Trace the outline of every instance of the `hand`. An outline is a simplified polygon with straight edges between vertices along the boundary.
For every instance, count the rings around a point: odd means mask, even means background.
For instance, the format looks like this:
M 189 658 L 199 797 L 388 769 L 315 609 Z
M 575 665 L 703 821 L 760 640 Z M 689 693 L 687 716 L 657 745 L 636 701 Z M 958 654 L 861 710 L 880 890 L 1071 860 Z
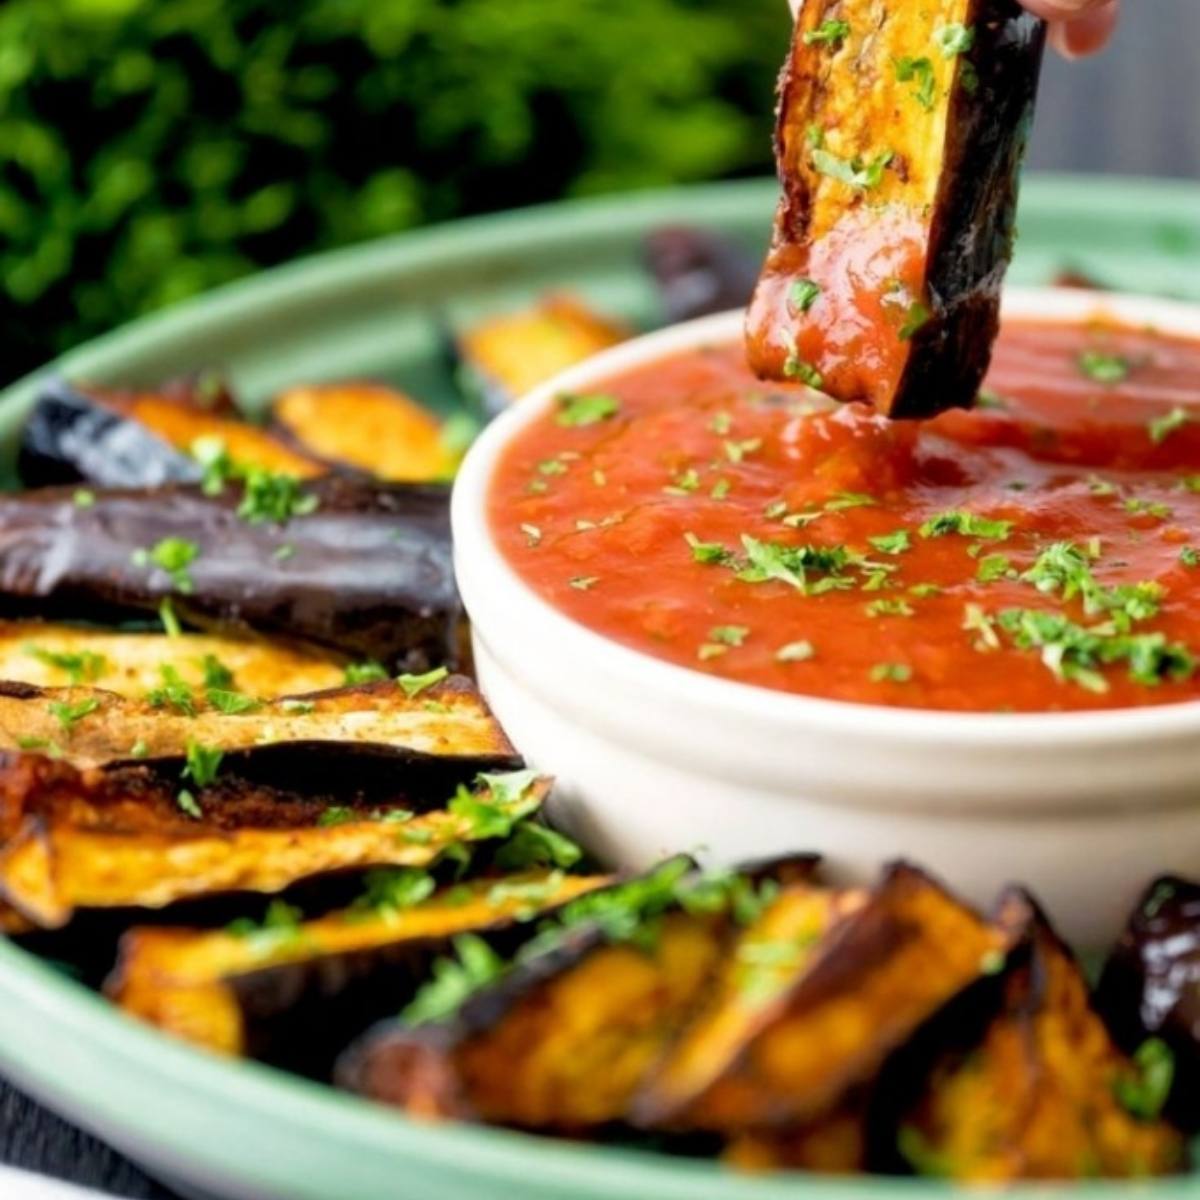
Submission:
M 1051 41 L 1065 57 L 1078 57 L 1098 51 L 1107 43 L 1117 25 L 1120 0 L 1021 0 L 1025 7 L 1051 22 Z M 794 14 L 801 6 L 804 0 L 789 0 Z

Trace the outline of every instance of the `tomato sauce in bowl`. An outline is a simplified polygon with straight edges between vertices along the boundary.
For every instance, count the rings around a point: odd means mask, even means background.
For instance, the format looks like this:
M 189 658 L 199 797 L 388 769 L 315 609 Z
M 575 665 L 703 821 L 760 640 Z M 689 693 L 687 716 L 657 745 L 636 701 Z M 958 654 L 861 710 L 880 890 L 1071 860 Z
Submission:
M 516 574 L 555 608 L 610 639 L 667 661 L 730 680 L 791 693 L 879 705 L 975 712 L 1032 712 L 1136 707 L 1200 698 L 1200 343 L 1128 327 L 1014 321 L 1002 333 L 980 407 L 922 422 L 892 422 L 859 405 L 838 407 L 803 387 L 764 386 L 748 372 L 741 344 L 718 345 L 629 371 L 582 395 L 563 396 L 508 443 L 490 484 L 489 516 L 496 543 Z

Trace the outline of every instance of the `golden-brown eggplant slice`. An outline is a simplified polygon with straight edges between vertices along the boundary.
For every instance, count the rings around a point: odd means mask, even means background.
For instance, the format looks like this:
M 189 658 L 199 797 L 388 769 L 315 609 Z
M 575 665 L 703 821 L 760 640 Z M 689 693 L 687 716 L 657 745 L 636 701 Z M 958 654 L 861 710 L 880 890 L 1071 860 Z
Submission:
M 325 472 L 325 465 L 239 417 L 230 403 L 208 404 L 192 390 L 167 387 L 150 393 L 73 385 L 55 377 L 43 387 L 23 430 L 18 469 L 24 482 L 34 487 L 83 481 L 104 487 L 144 487 L 199 480 L 203 469 L 191 452 L 198 439 L 218 440 L 231 460 L 244 468 L 258 468 L 304 478 Z
M 461 333 L 457 342 L 461 373 L 469 390 L 480 395 L 488 411 L 498 412 L 562 370 L 629 338 L 630 330 L 593 311 L 574 296 L 559 294 L 549 295 L 527 310 L 487 319 Z
M 118 964 L 104 989 L 123 1009 L 167 1032 L 220 1053 L 250 1056 L 314 1073 L 371 1023 L 399 1010 L 411 997 L 435 956 L 448 952 L 452 938 L 464 934 L 508 934 L 577 897 L 612 882 L 603 876 L 574 876 L 544 871 L 459 884 L 420 899 L 435 883 L 424 871 L 381 871 L 361 904 L 306 922 L 293 910 L 275 904 L 262 924 L 210 932 L 173 928 L 133 928 L 122 939 Z
M 750 363 L 763 378 L 803 381 L 842 401 L 866 401 L 895 417 L 921 417 L 974 402 L 998 328 L 1000 286 L 1012 247 L 1018 171 L 1032 116 L 1045 34 L 1045 25 L 1013 0 L 812 0 L 802 6 L 782 84 L 776 149 L 784 191 L 773 244 L 750 310 Z
M 856 1174 L 868 1169 L 868 1134 L 865 1105 L 862 1101 L 852 1100 L 831 1115 L 796 1130 L 748 1132 L 736 1135 L 727 1146 L 722 1157 L 728 1165 L 747 1171 L 803 1170 L 836 1175 Z
M 1026 954 L 1016 957 L 1004 977 L 1002 1005 L 977 1042 L 944 1053 L 933 1067 L 917 1104 L 903 1117 L 898 1136 L 899 1152 L 917 1172 L 973 1182 L 1005 1183 L 1020 1180 L 1157 1175 L 1181 1169 L 1185 1159 L 1183 1136 L 1140 1105 L 1147 1083 L 1115 1047 L 1091 1003 L 1087 984 L 1075 959 L 1027 895 L 1013 891 L 1004 902 L 1001 921 L 1027 938 Z M 1126 1107 L 1121 1100 L 1137 1096 L 1139 1102 Z
M 284 438 L 315 458 L 335 466 L 349 467 L 372 474 L 381 479 L 399 482 L 431 482 L 452 477 L 459 457 L 446 443 L 440 420 L 405 394 L 381 384 L 368 382 L 346 382 L 294 387 L 280 394 L 271 407 L 271 421 Z
M 890 867 L 868 901 L 829 927 L 816 948 L 799 955 L 798 968 L 767 1022 L 749 1028 L 734 1058 L 725 1044 L 714 1057 L 723 1070 L 705 1087 L 659 1093 L 641 1113 L 669 1128 L 729 1133 L 770 1126 L 796 1127 L 822 1118 L 839 1107 L 846 1097 L 874 1077 L 888 1057 L 931 1017 L 981 975 L 1006 947 L 1007 935 L 962 904 L 914 867 L 901 863 Z M 682 1077 L 703 1082 L 705 1071 Z M 710 1071 L 702 1046 L 696 1057 Z
M 449 1025 L 386 1029 L 372 1036 L 348 1059 L 341 1077 L 352 1089 L 421 1117 L 454 1117 L 536 1129 L 579 1131 L 621 1120 L 636 1085 L 691 1006 L 720 959 L 724 942 L 720 920 L 677 913 L 664 918 L 651 945 L 612 944 L 599 929 L 580 929 L 555 949 L 527 962 L 501 984 L 472 998 Z
M 475 686 L 463 677 L 401 677 L 401 682 L 383 681 L 256 703 L 243 695 L 233 706 L 221 699 L 231 693 L 201 692 L 169 681 L 140 701 L 93 687 L 45 689 L 14 683 L 0 683 L 0 750 L 46 750 L 81 768 L 186 759 L 193 744 L 221 749 L 227 767 L 250 768 L 249 758 L 287 768 L 284 760 L 340 758 L 363 769 L 396 770 L 437 758 L 450 767 L 459 759 L 469 771 L 514 769 L 521 761 Z
M 345 1086 L 424 1117 L 455 1117 L 572 1133 L 625 1122 L 635 1092 L 708 986 L 741 923 L 753 920 L 778 889 L 812 875 L 812 858 L 781 859 L 739 871 L 699 872 L 682 856 L 659 865 L 653 871 L 573 904 L 510 963 L 468 960 L 442 969 L 448 976 L 475 980 L 467 1000 L 445 1011 L 442 990 L 420 993 L 402 1022 L 383 1025 L 348 1051 L 338 1075 Z
M 860 890 L 841 892 L 801 883 L 784 889 L 738 937 L 699 1009 L 643 1084 L 631 1108 L 634 1122 L 652 1129 L 671 1125 L 674 1115 L 686 1110 L 732 1069 L 746 1045 L 778 1017 L 787 1004 L 790 991 L 822 949 L 831 929 L 866 903 L 867 893 Z
M 129 768 L 114 773 L 86 772 L 38 755 L 0 755 L 0 897 L 42 928 L 62 928 L 76 909 L 159 908 L 186 898 L 236 892 L 279 893 L 297 882 L 332 873 L 386 866 L 427 867 L 454 845 L 508 836 L 516 820 L 537 810 L 550 785 L 528 773 L 497 777 L 477 793 L 460 792 L 445 809 L 416 814 L 399 807 L 338 809 L 333 822 L 325 805 L 234 780 L 182 791 L 144 770 Z
M 59 688 L 74 685 L 93 685 L 129 698 L 140 698 L 163 685 L 163 669 L 176 674 L 184 684 L 202 695 L 205 690 L 230 691 L 261 699 L 336 688 L 345 680 L 346 664 L 333 655 L 276 641 L 184 632 L 174 638 L 159 633 L 124 631 L 36 621 L 0 621 L 0 680 L 23 683 L 42 688 Z

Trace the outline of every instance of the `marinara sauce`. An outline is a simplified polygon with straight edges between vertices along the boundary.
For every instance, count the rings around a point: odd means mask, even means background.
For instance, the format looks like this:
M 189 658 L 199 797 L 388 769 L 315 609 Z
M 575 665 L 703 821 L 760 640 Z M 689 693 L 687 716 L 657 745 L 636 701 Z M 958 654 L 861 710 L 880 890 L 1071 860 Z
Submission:
M 803 387 L 763 385 L 748 372 L 741 344 L 704 349 L 628 372 L 586 395 L 567 396 L 509 445 L 490 487 L 490 517 L 498 546 L 519 575 L 557 609 L 613 641 L 710 675 L 782 691 L 874 704 L 966 711 L 1052 711 L 1162 704 L 1200 697 L 1200 343 L 1133 329 L 1015 322 L 1004 328 L 979 408 L 923 422 L 894 422 L 858 405 L 837 407 Z

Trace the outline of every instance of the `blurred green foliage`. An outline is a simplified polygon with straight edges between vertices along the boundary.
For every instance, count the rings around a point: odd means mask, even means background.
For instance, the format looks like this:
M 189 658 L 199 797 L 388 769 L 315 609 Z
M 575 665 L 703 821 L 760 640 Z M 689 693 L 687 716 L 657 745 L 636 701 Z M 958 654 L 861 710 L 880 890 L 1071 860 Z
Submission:
M 746 173 L 767 168 L 773 81 L 786 44 L 784 0 L 8 0 L 0 6 L 0 248 L 4 377 L 10 378 L 71 345 L 137 315 L 296 255 L 453 217 L 565 196 Z

